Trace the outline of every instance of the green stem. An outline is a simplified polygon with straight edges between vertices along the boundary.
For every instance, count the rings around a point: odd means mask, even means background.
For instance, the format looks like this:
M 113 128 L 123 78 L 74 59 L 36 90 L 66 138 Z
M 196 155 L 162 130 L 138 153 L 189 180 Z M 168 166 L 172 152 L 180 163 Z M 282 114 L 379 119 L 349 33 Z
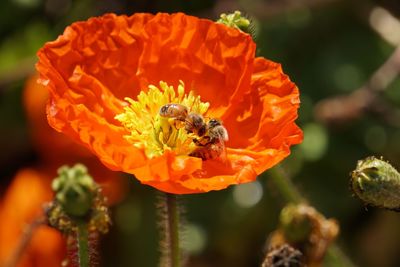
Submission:
M 181 267 L 181 257 L 179 232 L 180 224 L 180 215 L 177 196 L 173 194 L 166 193 L 166 198 L 167 217 L 167 221 L 168 225 L 166 231 L 170 231 L 166 235 L 169 236 L 169 241 L 167 238 L 168 245 L 170 252 L 169 254 L 170 258 L 169 262 L 171 267 Z
M 268 174 L 270 179 L 276 188 L 282 196 L 284 198 L 285 202 L 298 204 L 305 201 L 304 199 L 293 183 L 291 181 L 285 174 L 283 169 L 279 166 L 278 166 L 269 170 L 267 173 Z
M 266 173 L 269 174 L 270 181 L 274 184 L 274 186 L 279 192 L 285 200 L 286 202 L 291 203 L 300 204 L 298 203 L 306 202 L 306 200 L 301 194 L 291 180 L 285 174 L 283 168 L 278 166 L 271 169 Z M 329 262 L 334 262 L 338 264 L 334 266 L 342 266 L 353 267 L 355 266 L 351 261 L 341 250 L 336 244 L 332 244 L 328 249 L 326 257 Z
M 79 266 L 82 267 L 88 267 L 90 262 L 89 258 L 88 231 L 87 223 L 85 222 L 79 222 L 78 225 L 77 235 L 78 243 L 78 252 Z
M 326 257 L 330 264 L 329 266 L 342 266 L 355 267 L 355 266 L 351 261 L 336 244 L 332 244 L 328 249 Z

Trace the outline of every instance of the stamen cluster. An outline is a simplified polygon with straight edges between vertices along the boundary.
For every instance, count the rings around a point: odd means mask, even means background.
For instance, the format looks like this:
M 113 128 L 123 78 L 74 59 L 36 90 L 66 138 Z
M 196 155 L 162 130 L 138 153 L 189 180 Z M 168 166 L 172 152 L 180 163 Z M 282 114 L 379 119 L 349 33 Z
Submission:
M 183 82 L 179 84 L 176 95 L 174 86 L 169 86 L 164 82 L 160 81 L 160 88 L 150 85 L 147 92 L 142 91 L 138 96 L 136 101 L 129 98 L 125 98 L 129 105 L 124 108 L 124 113 L 120 114 L 115 117 L 125 128 L 129 133 L 124 137 L 135 146 L 144 150 L 147 157 L 151 158 L 162 155 L 167 150 L 171 150 L 180 155 L 188 155 L 196 149 L 196 145 L 192 140 L 197 137 L 195 133 L 188 131 L 186 127 L 182 127 L 186 117 L 179 121 L 174 118 L 160 115 L 162 107 L 174 102 L 182 108 L 182 113 L 188 110 L 201 116 L 207 111 L 209 104 L 201 102 L 200 97 L 195 95 L 192 91 L 186 95 Z

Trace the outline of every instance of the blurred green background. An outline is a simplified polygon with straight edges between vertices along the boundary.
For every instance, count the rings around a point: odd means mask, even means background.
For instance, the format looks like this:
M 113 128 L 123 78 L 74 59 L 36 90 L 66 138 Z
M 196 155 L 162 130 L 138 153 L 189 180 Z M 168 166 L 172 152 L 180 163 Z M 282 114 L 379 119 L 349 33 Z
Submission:
M 400 215 L 372 208 L 367 209 L 356 199 L 352 197 L 348 187 L 349 172 L 355 168 L 357 160 L 370 155 L 382 156 L 400 168 L 400 124 L 387 121 L 378 113 L 366 113 L 346 123 L 331 124 L 316 114 L 315 109 L 319 101 L 341 94 L 349 94 L 364 85 L 372 74 L 387 60 L 399 42 L 400 23 L 395 16 L 400 14 L 399 1 L 291 0 L 181 0 L 134 0 L 2 0 L 0 4 L 0 149 L 0 193 L 3 194 L 18 169 L 34 164 L 37 157 L 30 141 L 21 99 L 23 85 L 26 77 L 33 73 L 37 50 L 47 41 L 55 39 L 69 23 L 109 12 L 128 15 L 137 12 L 182 12 L 216 20 L 221 12 L 240 10 L 251 18 L 257 27 L 256 36 L 258 54 L 281 63 L 284 70 L 300 88 L 302 101 L 298 122 L 305 134 L 304 143 L 293 148 L 291 156 L 280 165 L 314 207 L 327 217 L 334 217 L 340 222 L 341 231 L 337 243 L 358 266 L 400 266 L 400 227 Z M 187 248 L 191 250 L 190 266 L 219 266 L 242 267 L 259 266 L 264 256 L 264 245 L 270 232 L 276 228 L 279 212 L 285 202 L 271 183 L 267 172 L 254 183 L 232 187 L 222 191 L 184 197 L 189 225 Z M 158 259 L 155 205 L 156 191 L 127 177 L 131 191 L 123 202 L 112 208 L 114 222 L 111 232 L 102 239 L 101 248 L 102 266 L 133 266 L 148 267 L 157 266 Z M 395 79 L 379 97 L 395 110 L 400 106 L 400 79 Z M 325 266 L 336 266 L 326 261 Z

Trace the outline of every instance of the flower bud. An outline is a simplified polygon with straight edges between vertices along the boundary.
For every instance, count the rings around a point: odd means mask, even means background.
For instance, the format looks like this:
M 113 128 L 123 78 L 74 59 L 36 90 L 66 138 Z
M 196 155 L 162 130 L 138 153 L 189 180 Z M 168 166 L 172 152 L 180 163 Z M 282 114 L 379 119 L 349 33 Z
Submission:
M 87 168 L 81 164 L 77 164 L 72 167 L 64 166 L 58 169 L 58 176 L 53 180 L 52 187 L 56 194 L 54 200 L 45 207 L 45 212 L 50 225 L 64 233 L 72 233 L 78 231 L 78 226 L 84 223 L 90 232 L 105 233 L 108 231 L 111 222 L 108 210 L 106 198 L 102 194 L 101 189 L 87 172 Z
M 70 168 L 67 166 L 62 166 L 58 171 L 58 176 L 53 180 L 52 187 L 56 194 L 55 198 L 59 202 L 63 209 L 69 216 L 82 217 L 86 215 L 91 208 L 93 202 L 93 198 L 96 190 L 96 186 L 91 176 L 87 172 L 87 168 L 81 164 L 77 164 Z
M 281 212 L 280 216 L 280 220 L 281 228 L 287 240 L 291 243 L 295 243 L 307 240 L 310 234 L 313 229 L 313 224 L 312 220 L 310 220 L 308 212 L 304 212 L 310 207 L 303 205 L 298 206 L 296 205 L 287 205 Z
M 400 175 L 394 167 L 384 160 L 373 157 L 369 157 L 358 161 L 356 169 L 351 172 L 351 178 L 350 183 L 351 189 L 357 197 L 363 201 L 367 205 L 375 206 L 393 210 L 400 210 Z
M 251 32 L 251 25 L 250 20 L 245 17 L 242 16 L 240 11 L 235 11 L 234 13 L 228 14 L 222 13 L 217 21 L 219 23 L 225 24 L 226 26 L 238 29 L 244 32 L 249 33 Z

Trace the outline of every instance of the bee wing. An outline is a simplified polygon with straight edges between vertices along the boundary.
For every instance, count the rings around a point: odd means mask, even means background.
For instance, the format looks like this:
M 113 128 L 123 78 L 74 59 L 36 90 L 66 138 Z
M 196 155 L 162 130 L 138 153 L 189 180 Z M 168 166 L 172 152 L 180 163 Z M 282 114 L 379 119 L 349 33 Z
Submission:
M 229 140 L 229 137 L 228 132 L 225 127 L 222 126 L 223 136 L 222 135 L 223 139 L 224 143 L 225 142 Z
M 194 127 L 193 123 L 192 122 L 192 121 L 187 118 L 186 117 L 184 121 L 185 125 L 185 129 L 188 131 L 192 132 Z
M 221 125 L 213 128 L 209 128 L 208 130 L 209 135 L 213 137 L 213 138 L 217 138 L 222 141 L 225 142 L 229 140 L 228 133 L 225 127 Z
M 217 143 L 214 145 L 218 147 L 219 153 L 218 159 L 223 162 L 227 162 L 227 151 L 224 140 L 222 139 L 218 139 Z

